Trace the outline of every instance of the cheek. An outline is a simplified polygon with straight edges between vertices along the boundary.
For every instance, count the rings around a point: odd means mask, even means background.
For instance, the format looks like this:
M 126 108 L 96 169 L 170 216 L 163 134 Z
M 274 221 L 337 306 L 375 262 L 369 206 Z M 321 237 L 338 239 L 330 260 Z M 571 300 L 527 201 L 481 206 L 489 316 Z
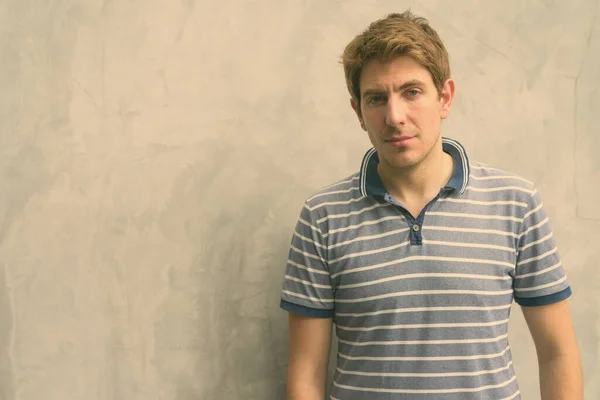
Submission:
M 367 114 L 363 114 L 364 118 L 363 119 L 363 123 L 369 131 L 379 132 L 380 129 L 382 125 L 385 125 L 385 118 L 376 114 L 377 113 L 369 113 Z
M 440 116 L 441 110 L 436 107 L 423 107 L 415 110 L 416 122 L 421 128 L 425 130 L 434 129 L 440 125 Z

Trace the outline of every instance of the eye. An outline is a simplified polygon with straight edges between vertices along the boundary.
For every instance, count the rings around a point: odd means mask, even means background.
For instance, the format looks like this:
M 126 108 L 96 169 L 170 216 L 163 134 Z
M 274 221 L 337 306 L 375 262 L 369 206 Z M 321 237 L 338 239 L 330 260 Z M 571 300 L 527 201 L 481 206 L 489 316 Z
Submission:
M 408 97 L 413 98 L 419 95 L 419 91 L 415 89 L 410 89 L 412 90 L 408 90 L 406 93 Z
M 385 100 L 384 97 L 385 96 L 379 95 L 374 95 L 376 96 L 372 96 L 368 99 L 368 103 L 371 104 L 375 104 L 380 103 Z

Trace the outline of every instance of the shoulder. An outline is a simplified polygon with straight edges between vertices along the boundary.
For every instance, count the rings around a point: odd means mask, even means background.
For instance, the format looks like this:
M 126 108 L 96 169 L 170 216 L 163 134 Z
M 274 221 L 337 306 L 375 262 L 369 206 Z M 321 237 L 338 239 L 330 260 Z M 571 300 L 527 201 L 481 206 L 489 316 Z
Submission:
M 504 191 L 511 192 L 520 192 L 532 196 L 536 191 L 535 183 L 521 175 L 508 170 L 501 169 L 478 161 L 470 161 L 469 166 L 470 166 L 469 181 L 468 188 L 477 191 L 500 192 Z
M 338 181 L 324 187 L 311 194 L 305 201 L 305 205 L 309 210 L 313 210 L 327 208 L 327 206 L 333 206 L 343 204 L 349 204 L 359 200 L 362 196 L 361 195 L 359 186 L 360 180 L 360 174 L 357 172 Z

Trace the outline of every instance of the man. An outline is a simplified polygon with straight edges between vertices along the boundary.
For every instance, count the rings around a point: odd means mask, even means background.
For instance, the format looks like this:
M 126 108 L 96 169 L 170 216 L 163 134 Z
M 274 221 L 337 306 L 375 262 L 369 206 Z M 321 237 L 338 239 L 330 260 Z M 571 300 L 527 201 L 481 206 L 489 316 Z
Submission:
M 571 290 L 558 255 L 540 196 L 533 184 L 518 176 L 471 160 L 459 142 L 441 136 L 441 121 L 449 116 L 455 91 L 445 46 L 426 20 L 405 11 L 375 22 L 347 46 L 342 57 L 352 107 L 374 147 L 365 154 L 359 172 L 318 192 L 305 202 L 293 237 L 280 305 L 289 312 L 290 356 L 288 378 L 288 400 L 324 399 L 332 326 L 335 321 L 339 347 L 331 398 L 341 400 L 364 399 L 520 399 L 520 394 L 513 367 L 507 333 L 511 302 L 520 304 L 537 349 L 542 399 L 582 399 L 582 381 L 579 354 L 567 303 Z

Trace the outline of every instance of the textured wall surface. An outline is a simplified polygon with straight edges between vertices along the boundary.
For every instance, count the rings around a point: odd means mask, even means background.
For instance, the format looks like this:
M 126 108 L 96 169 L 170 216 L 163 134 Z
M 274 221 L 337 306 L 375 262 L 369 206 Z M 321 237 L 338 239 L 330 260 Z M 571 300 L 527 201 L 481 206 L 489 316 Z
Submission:
M 317 189 L 356 171 L 369 142 L 352 114 L 338 58 L 347 42 L 373 20 L 408 7 L 428 18 L 447 43 L 458 90 L 455 107 L 442 132 L 463 142 L 471 158 L 522 174 L 537 184 L 549 212 L 563 261 L 574 291 L 571 304 L 584 364 L 586 399 L 600 399 L 600 207 L 600 136 L 596 125 L 600 109 L 600 0 L 421 1 L 221 0 L 2 0 L 0 6 L 0 400 L 280 399 L 284 398 L 287 352 L 287 315 L 278 309 L 278 297 L 293 226 L 304 199 Z M 524 399 L 539 399 L 535 351 L 518 306 L 513 307 L 510 338 Z

